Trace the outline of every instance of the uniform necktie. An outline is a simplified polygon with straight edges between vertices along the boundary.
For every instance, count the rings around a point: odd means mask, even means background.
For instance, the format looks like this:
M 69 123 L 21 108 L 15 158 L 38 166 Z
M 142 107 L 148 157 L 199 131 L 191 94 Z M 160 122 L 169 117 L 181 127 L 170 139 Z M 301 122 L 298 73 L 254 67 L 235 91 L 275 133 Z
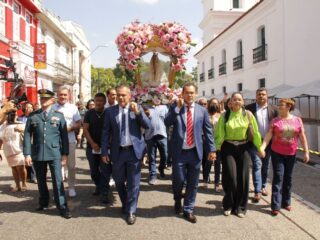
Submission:
M 47 111 L 45 111 L 43 112 L 44 116 L 44 119 L 47 120 L 48 115 Z
M 124 142 L 125 140 L 126 126 L 126 116 L 125 111 L 126 110 L 122 109 L 121 124 L 121 142 L 125 143 Z
M 187 109 L 187 144 L 188 146 L 192 146 L 194 142 L 193 125 L 192 114 L 191 110 L 191 106 L 188 106 Z

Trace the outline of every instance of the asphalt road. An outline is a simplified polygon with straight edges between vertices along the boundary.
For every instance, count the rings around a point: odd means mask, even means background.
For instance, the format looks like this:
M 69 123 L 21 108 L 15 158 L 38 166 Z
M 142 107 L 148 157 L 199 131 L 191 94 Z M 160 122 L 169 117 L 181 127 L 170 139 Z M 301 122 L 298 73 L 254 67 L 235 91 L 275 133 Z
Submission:
M 280 215 L 275 218 L 270 215 L 269 197 L 267 197 L 258 204 L 249 204 L 249 210 L 244 220 L 234 216 L 226 217 L 222 215 L 221 202 L 223 194 L 214 194 L 212 184 L 208 190 L 200 185 L 198 192 L 195 213 L 199 221 L 194 225 L 186 221 L 180 216 L 175 215 L 173 209 L 173 199 L 171 189 L 170 170 L 166 171 L 167 177 L 158 181 L 156 186 L 148 186 L 147 181 L 147 169 L 143 168 L 141 190 L 137 213 L 137 221 L 135 225 L 128 226 L 120 210 L 120 201 L 114 188 L 112 188 L 112 204 L 106 205 L 100 203 L 99 198 L 91 195 L 94 189 L 89 175 L 88 164 L 83 150 L 77 150 L 77 188 L 78 196 L 74 199 L 69 199 L 69 205 L 74 217 L 68 221 L 58 216 L 52 200 L 49 210 L 43 213 L 36 212 L 38 191 L 36 184 L 28 184 L 29 190 L 23 193 L 10 193 L 9 188 L 12 183 L 11 171 L 4 160 L 0 165 L 0 220 L 0 239 L 8 240 L 15 239 L 115 239 L 179 239 L 183 240 L 188 239 L 196 240 L 213 239 L 259 239 L 264 240 L 277 239 L 320 239 L 320 230 L 318 226 L 320 219 L 319 213 L 307 206 L 300 200 L 293 199 L 293 212 L 282 211 Z M 295 171 L 295 189 L 306 188 L 304 184 L 296 183 L 297 179 L 305 180 L 314 174 L 315 178 L 318 172 L 310 174 L 307 169 L 301 168 L 298 163 Z M 308 182 L 313 192 L 319 190 L 318 185 L 312 187 Z M 302 189 L 306 191 L 306 195 L 310 195 L 307 189 Z M 317 177 L 311 181 L 317 181 Z

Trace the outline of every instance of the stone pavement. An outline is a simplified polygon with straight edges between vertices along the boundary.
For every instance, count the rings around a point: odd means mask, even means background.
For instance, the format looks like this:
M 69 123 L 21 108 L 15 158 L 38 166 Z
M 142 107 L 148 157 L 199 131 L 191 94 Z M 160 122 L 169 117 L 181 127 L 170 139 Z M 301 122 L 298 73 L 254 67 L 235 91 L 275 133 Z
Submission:
M 138 207 L 136 224 L 132 226 L 127 225 L 123 215 L 121 215 L 119 198 L 114 188 L 112 194 L 113 204 L 106 205 L 99 203 L 99 198 L 91 195 L 94 187 L 90 179 L 87 160 L 84 155 L 84 150 L 77 149 L 77 188 L 78 196 L 68 202 L 74 218 L 67 220 L 58 216 L 52 200 L 50 209 L 44 213 L 40 213 L 33 211 L 37 206 L 37 188 L 35 184 L 28 184 L 28 192 L 10 193 L 9 188 L 13 182 L 10 169 L 7 165 L 6 160 L 0 162 L 0 217 L 0 239 L 6 240 L 17 239 L 116 239 L 158 239 L 190 239 L 194 240 L 217 239 L 257 239 L 261 240 L 282 239 L 320 239 L 320 230 L 319 226 L 320 218 L 319 213 L 308 207 L 298 200 L 292 199 L 293 212 L 282 211 L 280 215 L 276 217 L 270 216 L 270 197 L 266 197 L 258 204 L 249 204 L 249 210 L 245 218 L 241 219 L 234 215 L 227 217 L 223 216 L 221 206 L 222 194 L 214 194 L 212 184 L 208 190 L 200 184 L 197 199 L 195 214 L 199 221 L 195 224 L 188 223 L 180 216 L 175 215 L 173 209 L 173 202 L 169 175 L 170 170 L 166 171 L 167 177 L 163 180 L 158 180 L 157 185 L 151 187 L 147 183 L 147 169 L 143 168 L 141 190 Z M 52 187 L 50 182 L 48 187 Z

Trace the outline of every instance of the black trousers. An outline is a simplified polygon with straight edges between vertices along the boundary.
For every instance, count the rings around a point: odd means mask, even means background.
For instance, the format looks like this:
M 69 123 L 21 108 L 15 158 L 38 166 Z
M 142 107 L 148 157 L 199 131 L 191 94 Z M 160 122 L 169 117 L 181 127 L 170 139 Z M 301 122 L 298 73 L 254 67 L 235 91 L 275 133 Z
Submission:
M 250 155 L 248 151 L 249 147 L 247 143 L 239 145 L 235 145 L 227 142 L 224 142 L 221 148 L 222 160 L 222 184 L 225 194 L 223 201 L 223 206 L 224 210 L 231 210 L 236 213 L 245 213 L 247 209 L 247 205 L 249 192 L 249 167 L 251 159 Z

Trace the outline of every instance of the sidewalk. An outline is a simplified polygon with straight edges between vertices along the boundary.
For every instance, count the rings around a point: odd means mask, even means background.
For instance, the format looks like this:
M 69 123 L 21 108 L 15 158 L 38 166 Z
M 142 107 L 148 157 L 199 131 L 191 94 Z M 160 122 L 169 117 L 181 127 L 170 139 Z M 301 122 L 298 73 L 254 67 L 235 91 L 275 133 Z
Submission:
M 89 175 L 88 164 L 83 150 L 77 150 L 77 189 L 78 196 L 68 202 L 74 218 L 66 220 L 57 215 L 57 211 L 52 201 L 49 210 L 44 213 L 40 213 L 33 211 L 37 206 L 37 187 L 34 183 L 28 185 L 29 190 L 24 193 L 10 193 L 9 188 L 13 182 L 10 169 L 7 165 L 6 160 L 0 163 L 0 214 L 0 238 L 4 240 L 19 239 L 114 239 L 143 239 L 176 239 L 180 240 L 190 239 L 194 240 L 217 239 L 255 239 L 264 240 L 295 239 L 299 240 L 308 239 L 320 239 L 320 215 L 294 198 L 292 204 L 293 212 L 282 211 L 280 215 L 276 217 L 270 216 L 270 197 L 266 197 L 258 204 L 252 204 L 249 200 L 249 210 L 245 218 L 241 219 L 236 216 L 223 217 L 221 206 L 222 194 L 214 194 L 212 185 L 206 190 L 201 184 L 198 191 L 195 213 L 199 221 L 194 225 L 186 221 L 180 216 L 175 215 L 173 209 L 173 199 L 171 191 L 170 171 L 166 171 L 167 177 L 163 180 L 158 180 L 157 185 L 151 187 L 147 183 L 147 169 L 143 168 L 140 198 L 137 213 L 137 221 L 135 225 L 128 226 L 120 210 L 120 201 L 114 188 L 112 193 L 114 201 L 113 206 L 100 204 L 99 198 L 91 195 L 94 189 Z M 50 190 L 53 187 L 49 183 Z

